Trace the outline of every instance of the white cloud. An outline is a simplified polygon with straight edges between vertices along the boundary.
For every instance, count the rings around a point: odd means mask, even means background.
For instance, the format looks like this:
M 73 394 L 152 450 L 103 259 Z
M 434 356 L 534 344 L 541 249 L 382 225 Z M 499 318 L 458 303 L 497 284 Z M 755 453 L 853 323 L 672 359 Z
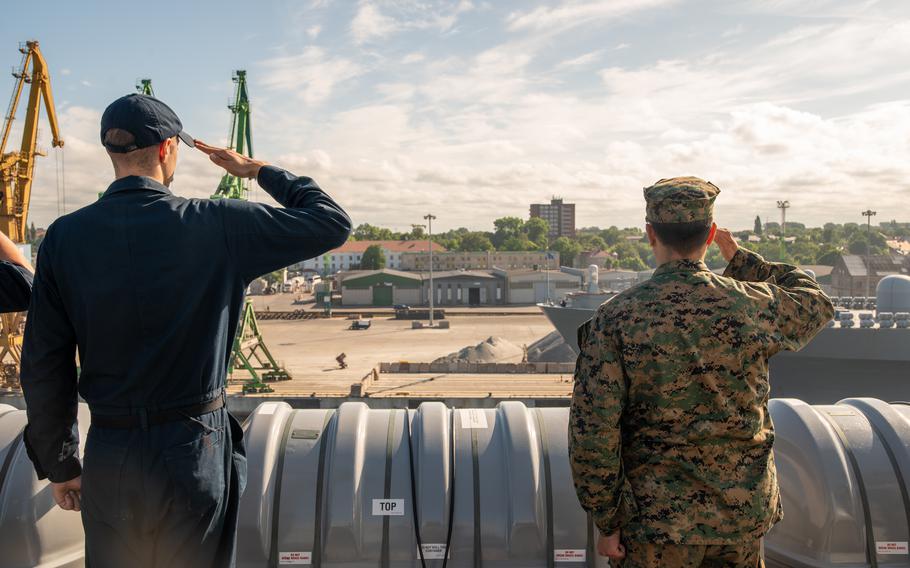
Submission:
M 67 76 L 71 74 L 71 70 L 67 68 L 63 68 L 65 69 L 61 69 L 60 73 L 64 76 Z
M 563 3 L 557 7 L 547 6 L 540 6 L 528 12 L 515 12 L 509 15 L 507 19 L 508 29 L 514 31 L 524 30 L 531 31 L 541 31 L 567 29 L 582 25 L 601 25 L 606 21 L 616 20 L 638 11 L 669 6 L 679 0 L 598 0 L 596 1 L 572 1 Z
M 728 3 L 726 9 L 748 13 L 771 14 L 777 16 L 803 17 L 817 19 L 866 17 L 873 16 L 880 16 L 886 13 L 891 14 L 896 10 L 904 9 L 906 14 L 906 3 L 875 0 L 762 0 L 757 2 L 753 0 L 741 0 Z
M 360 0 L 356 13 L 350 25 L 351 34 L 356 44 L 360 45 L 386 38 L 395 33 L 408 30 L 435 30 L 441 32 L 452 31 L 460 16 L 475 9 L 473 2 L 462 0 L 456 4 L 443 0 Z
M 566 60 L 560 63 L 558 67 L 569 68 L 575 68 L 586 67 L 598 61 L 603 56 L 603 50 L 598 50 L 586 53 L 571 59 Z
M 346 58 L 329 56 L 322 48 L 311 46 L 304 49 L 300 54 L 275 58 L 262 62 L 265 71 L 262 82 L 267 88 L 284 91 L 291 91 L 308 104 L 318 104 L 329 98 L 337 86 L 362 74 L 364 70 L 360 65 Z
M 899 63 L 910 60 L 910 19 L 885 14 L 882 3 L 867 4 L 861 13 L 844 0 L 808 0 L 826 18 L 816 19 L 795 1 L 776 0 L 779 18 L 754 26 L 737 0 L 724 4 L 723 24 L 703 14 L 690 14 L 705 25 L 686 32 L 689 5 L 669 0 L 553 1 L 509 15 L 498 5 L 465 5 L 433 0 L 374 0 L 331 6 L 355 18 L 366 5 L 374 8 L 381 24 L 342 36 L 317 35 L 331 47 L 307 47 L 261 63 L 254 94 L 257 155 L 302 174 L 311 175 L 352 212 L 353 219 L 402 229 L 434 207 L 441 228 L 464 226 L 489 230 L 493 219 L 503 215 L 527 216 L 527 204 L 557 193 L 578 204 L 579 225 L 637 225 L 643 223 L 641 188 L 661 177 L 692 174 L 713 180 L 723 189 L 717 208 L 722 222 L 735 228 L 750 227 L 755 215 L 774 216 L 776 199 L 790 199 L 793 219 L 811 223 L 852 220 L 869 205 L 900 219 L 910 218 L 910 96 L 910 71 Z M 67 142 L 67 171 L 72 195 L 89 203 L 109 179 L 107 159 L 97 143 L 97 112 L 66 108 L 61 119 Z M 183 153 L 175 192 L 205 197 L 218 182 L 218 172 L 191 152 Z M 53 161 L 42 158 L 38 167 L 36 216 L 53 210 Z M 683 51 L 651 41 L 671 19 L 689 43 Z M 467 10 L 489 10 L 491 18 L 459 18 Z M 612 32 L 634 19 L 634 34 Z M 618 54 L 631 36 L 636 52 Z M 638 16 L 652 9 L 656 24 Z M 554 35 L 575 28 L 577 34 Z
M 721 34 L 721 38 L 729 38 L 741 35 L 745 32 L 745 28 L 743 24 L 739 24 L 726 30 Z
M 426 56 L 422 53 L 417 52 L 413 52 L 406 55 L 402 60 L 402 64 L 407 65 L 422 62 L 426 60 Z
M 399 227 L 420 216 L 429 203 L 446 203 L 441 227 L 462 225 L 487 230 L 493 218 L 508 214 L 526 216 L 527 204 L 556 191 L 578 204 L 580 225 L 639 224 L 642 216 L 641 188 L 661 177 L 692 174 L 711 179 L 724 189 L 719 206 L 725 225 L 749 227 L 756 214 L 771 215 L 778 197 L 794 203 L 793 218 L 806 222 L 849 219 L 880 186 L 890 187 L 878 206 L 908 215 L 909 166 L 910 101 L 875 105 L 879 90 L 910 84 L 910 78 L 892 62 L 910 58 L 910 34 L 904 22 L 855 19 L 784 28 L 763 41 L 724 42 L 712 33 L 714 45 L 693 50 L 696 55 L 652 60 L 631 67 L 610 66 L 600 70 L 601 85 L 579 90 L 572 82 L 572 69 L 595 64 L 623 44 L 580 53 L 540 73 L 537 59 L 559 53 L 545 34 L 535 33 L 469 52 L 428 59 L 421 53 L 386 60 L 391 76 L 372 86 L 350 108 L 343 108 L 320 123 L 320 147 L 330 157 L 331 169 L 325 169 L 302 152 L 293 154 L 322 176 L 321 183 L 348 202 L 355 220 Z M 582 25 L 584 17 L 548 8 L 527 13 L 558 18 L 561 26 Z M 861 96 L 833 115 L 823 110 L 827 100 Z M 595 17 L 610 19 L 616 8 L 573 2 L 562 7 L 605 10 Z M 510 25 L 534 31 L 531 19 L 513 16 Z M 642 9 L 643 3 L 624 2 L 624 10 Z M 476 215 L 478 206 L 490 215 Z
M 910 71 L 893 69 L 892 61 L 910 59 L 910 21 L 883 23 L 852 21 L 847 23 L 797 28 L 780 34 L 766 42 L 739 52 L 714 51 L 708 56 L 700 58 L 664 60 L 638 68 L 611 67 L 601 71 L 601 76 L 611 99 L 638 106 L 646 103 L 666 116 L 686 117 L 693 121 L 703 120 L 706 114 L 729 110 L 737 105 L 763 101 L 791 104 L 859 94 L 910 83 Z
M 376 89 L 378 93 L 388 100 L 405 100 L 410 99 L 413 97 L 417 90 L 415 86 L 409 83 L 384 83 L 376 85 Z
M 312 25 L 306 29 L 306 35 L 311 39 L 316 39 L 320 34 L 322 29 L 322 25 Z
M 398 27 L 395 20 L 382 14 L 377 6 L 367 1 L 361 1 L 356 15 L 351 23 L 351 32 L 356 42 L 360 44 L 376 39 L 384 37 L 394 32 Z

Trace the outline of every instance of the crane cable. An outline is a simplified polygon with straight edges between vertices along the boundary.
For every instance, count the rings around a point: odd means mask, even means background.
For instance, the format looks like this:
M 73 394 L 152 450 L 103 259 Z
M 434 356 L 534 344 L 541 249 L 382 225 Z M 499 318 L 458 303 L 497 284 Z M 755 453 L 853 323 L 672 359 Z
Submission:
M 59 147 L 54 151 L 55 161 L 56 187 L 57 201 L 57 218 L 66 213 L 65 158 L 65 151 L 64 147 Z
M 60 154 L 61 170 L 61 188 L 63 207 L 62 207 L 64 216 L 66 213 L 67 206 L 66 201 L 66 184 L 65 161 L 65 148 L 61 146 L 58 150 Z
M 60 181 L 61 176 L 60 169 L 60 162 L 59 149 L 54 152 L 55 160 L 56 193 L 57 217 L 61 217 L 61 190 L 60 192 L 61 185 Z

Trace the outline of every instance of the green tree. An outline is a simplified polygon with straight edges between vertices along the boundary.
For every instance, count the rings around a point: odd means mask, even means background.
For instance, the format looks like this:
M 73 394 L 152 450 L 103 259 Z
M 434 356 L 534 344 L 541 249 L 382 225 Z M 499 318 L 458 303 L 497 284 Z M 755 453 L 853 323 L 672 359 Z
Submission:
M 508 249 L 503 249 L 504 243 L 511 238 L 518 238 L 522 234 L 522 230 L 524 226 L 524 221 L 517 217 L 510 216 L 497 219 L 494 222 L 495 231 L 491 240 L 494 246 L 499 250 L 510 250 Z
M 601 251 L 607 249 L 607 243 L 598 235 L 585 235 L 577 239 L 585 250 L 594 251 Z
M 271 285 L 276 285 L 282 282 L 283 276 L 283 269 L 280 269 L 266 274 L 261 277 L 267 281 Z
M 404 235 L 404 240 L 422 240 L 427 238 L 427 234 L 423 226 L 414 226 L 410 232 Z
M 368 270 L 378 270 L 384 268 L 386 265 L 386 259 L 382 248 L 378 245 L 370 245 L 364 252 L 361 259 L 361 269 Z
M 457 249 L 460 251 L 470 252 L 489 251 L 494 250 L 493 244 L 487 234 L 482 232 L 472 232 L 461 236 Z
M 866 231 L 854 231 L 848 242 L 847 247 L 850 253 L 859 255 L 872 254 L 872 255 L 883 254 L 887 251 L 887 245 L 883 236 L 876 231 L 870 234 Z
M 614 245 L 620 241 L 621 237 L 621 232 L 616 226 L 612 226 L 600 232 L 600 236 L 607 245 L 610 246 Z
M 525 223 L 524 224 L 522 231 L 527 234 L 528 240 L 534 243 L 540 248 L 546 248 L 548 239 L 549 225 L 547 221 L 541 218 L 534 217 Z
M 632 243 L 628 241 L 621 241 L 612 247 L 612 252 L 615 253 L 620 261 L 629 258 L 640 258 L 638 248 Z
M 360 241 L 367 240 L 398 240 L 400 236 L 389 229 L 377 227 L 366 223 L 356 227 L 352 233 L 352 240 L 356 240 Z
M 713 245 L 708 248 L 705 258 L 705 262 L 708 267 L 713 270 L 716 269 L 725 268 L 728 263 L 723 257 L 718 247 Z
M 530 251 L 535 250 L 539 247 L 535 243 L 531 242 L 524 233 L 520 233 L 517 235 L 508 237 L 499 248 L 499 250 L 508 251 Z
M 574 266 L 576 258 L 583 250 L 581 244 L 576 241 L 568 239 L 567 237 L 559 237 L 550 245 L 550 249 L 560 253 L 560 261 L 563 266 Z
M 763 228 L 760 216 L 757 215 L 754 221 L 754 227 L 753 232 L 757 235 L 762 235 Z
M 809 264 L 816 264 L 830 266 L 834 266 L 837 260 L 842 254 L 839 250 L 830 248 L 824 250 L 819 253 L 814 262 Z
M 633 257 L 629 257 L 622 259 L 620 259 L 618 264 L 620 268 L 629 270 L 640 271 L 646 270 L 649 268 L 639 256 L 635 256 Z

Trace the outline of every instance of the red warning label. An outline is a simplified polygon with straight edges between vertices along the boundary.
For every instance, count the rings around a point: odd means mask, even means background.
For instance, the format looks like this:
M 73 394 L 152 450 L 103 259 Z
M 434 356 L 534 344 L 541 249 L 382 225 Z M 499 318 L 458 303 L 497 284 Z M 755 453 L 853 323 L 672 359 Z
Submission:
M 555 562 L 577 562 L 586 560 L 586 549 L 556 549 L 554 552 L 554 558 Z
M 880 541 L 876 543 L 876 552 L 880 555 L 908 555 L 908 541 Z
M 279 552 L 279 565 L 311 565 L 312 561 L 312 557 L 311 552 L 295 551 L 290 551 L 286 552 Z

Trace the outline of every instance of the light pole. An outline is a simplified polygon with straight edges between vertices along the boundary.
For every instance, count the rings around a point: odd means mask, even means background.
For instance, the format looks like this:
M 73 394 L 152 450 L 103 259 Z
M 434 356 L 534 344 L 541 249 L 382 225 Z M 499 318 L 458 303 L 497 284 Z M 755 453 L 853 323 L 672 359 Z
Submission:
M 867 217 L 867 233 L 866 256 L 866 270 L 867 274 L 866 279 L 866 287 L 865 296 L 867 299 L 870 297 L 871 281 L 871 217 L 876 215 L 876 212 L 869 209 L 862 212 L 863 216 Z
M 781 261 L 785 261 L 786 247 L 786 212 L 790 205 L 789 201 L 781 201 L 777 201 L 777 206 L 781 211 L 781 224 L 780 251 Z
M 429 213 L 422 218 L 427 221 L 428 229 L 429 268 L 429 288 L 430 292 L 429 301 L 429 307 L 430 311 L 429 316 L 429 326 L 434 327 L 434 300 L 435 292 L 433 278 L 433 257 L 432 234 L 432 222 L 437 217 L 430 213 Z
M 549 249 L 549 237 L 547 234 L 546 238 L 545 263 L 546 285 L 547 294 L 546 297 L 546 304 L 551 306 L 550 287 L 549 262 L 550 258 Z
M 791 207 L 789 201 L 777 201 L 777 206 L 781 211 L 781 238 L 783 239 L 786 235 L 785 231 L 786 225 L 786 210 Z

